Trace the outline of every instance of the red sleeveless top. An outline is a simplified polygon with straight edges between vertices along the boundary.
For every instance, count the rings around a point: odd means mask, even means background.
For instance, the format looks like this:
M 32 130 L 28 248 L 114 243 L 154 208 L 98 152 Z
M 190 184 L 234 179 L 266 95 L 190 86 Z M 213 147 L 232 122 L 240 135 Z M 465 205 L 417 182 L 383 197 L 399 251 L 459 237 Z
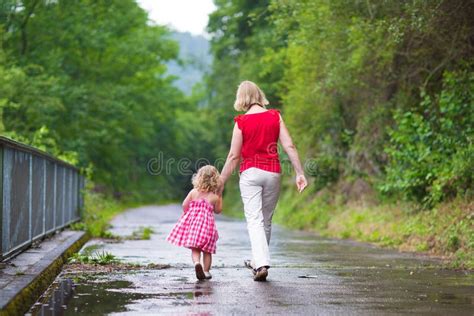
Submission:
M 242 133 L 243 137 L 243 142 L 241 152 L 241 157 L 240 172 L 252 167 L 258 168 L 270 172 L 280 173 L 281 171 L 277 145 L 280 131 L 280 115 L 278 110 L 271 109 L 264 112 L 238 115 L 234 119 Z

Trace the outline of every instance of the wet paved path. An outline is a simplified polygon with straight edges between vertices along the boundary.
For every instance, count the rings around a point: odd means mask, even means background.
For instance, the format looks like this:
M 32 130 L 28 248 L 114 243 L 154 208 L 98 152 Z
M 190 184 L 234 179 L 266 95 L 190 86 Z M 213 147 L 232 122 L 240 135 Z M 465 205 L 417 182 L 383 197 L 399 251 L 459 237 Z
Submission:
M 169 263 L 173 267 L 163 270 L 145 270 L 123 273 L 100 274 L 89 280 L 79 281 L 74 296 L 68 304 L 66 314 L 77 312 L 90 315 L 111 313 L 118 314 L 227 315 L 268 314 L 335 315 L 390 315 L 410 313 L 436 315 L 474 315 L 474 275 L 435 268 L 440 263 L 424 257 L 384 250 L 358 243 L 321 238 L 309 233 L 291 231 L 276 227 L 272 236 L 271 249 L 273 264 L 267 283 L 259 283 L 252 280 L 250 271 L 242 267 L 242 263 L 250 254 L 248 238 L 244 222 L 218 217 L 219 240 L 217 254 L 214 258 L 213 280 L 207 281 L 196 281 L 191 263 L 190 251 L 170 245 L 163 241 L 182 211 L 177 205 L 144 207 L 131 210 L 117 217 L 112 223 L 114 234 L 129 235 L 140 226 L 152 226 L 155 232 L 150 240 L 129 241 L 103 244 L 102 248 L 129 262 L 152 263 Z

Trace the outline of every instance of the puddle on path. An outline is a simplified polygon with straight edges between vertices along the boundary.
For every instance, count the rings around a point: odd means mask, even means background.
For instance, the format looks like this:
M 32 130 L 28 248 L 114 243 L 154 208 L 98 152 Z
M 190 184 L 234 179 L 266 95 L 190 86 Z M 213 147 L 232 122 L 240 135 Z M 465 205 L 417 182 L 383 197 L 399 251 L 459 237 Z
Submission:
M 101 315 L 113 312 L 121 312 L 127 310 L 126 305 L 136 300 L 145 299 L 151 295 L 127 291 L 123 290 L 133 286 L 131 281 L 110 281 L 96 283 L 94 282 L 85 282 L 77 284 L 75 288 L 74 295 L 70 301 L 64 314 L 65 315 L 73 314 L 94 315 Z
M 59 280 L 53 283 L 37 303 L 33 305 L 29 313 L 33 315 L 63 315 L 66 309 L 67 304 L 70 300 L 74 294 L 74 284 L 71 278 L 67 278 L 65 279 Z
M 132 282 L 122 280 L 101 282 L 97 282 L 93 279 L 76 282 L 71 278 L 66 277 L 58 280 L 52 285 L 44 297 L 32 307 L 30 311 L 31 315 L 68 315 L 72 314 L 93 315 L 101 315 L 113 312 L 120 312 L 126 310 L 126 305 L 135 300 L 144 299 L 150 296 L 150 295 L 120 290 L 128 289 L 132 286 Z
M 156 284 L 156 278 L 162 276 L 154 271 L 141 271 L 133 273 L 128 272 L 111 274 L 104 273 L 90 273 L 62 275 L 56 280 L 37 303 L 32 306 L 29 315 L 103 315 L 117 313 L 130 312 L 134 313 L 151 309 L 159 313 L 161 309 L 169 311 L 179 307 L 210 304 L 202 299 L 212 294 L 212 285 L 206 281 L 190 281 L 185 277 L 178 277 L 170 278 L 171 282 L 163 284 L 163 279 Z

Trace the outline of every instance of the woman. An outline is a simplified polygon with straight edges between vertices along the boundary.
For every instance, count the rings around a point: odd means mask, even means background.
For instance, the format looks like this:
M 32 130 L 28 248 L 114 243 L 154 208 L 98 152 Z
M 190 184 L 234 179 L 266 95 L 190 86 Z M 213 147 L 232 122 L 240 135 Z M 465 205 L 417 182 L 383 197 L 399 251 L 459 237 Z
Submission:
M 256 84 L 250 81 L 243 81 L 238 88 L 234 108 L 238 111 L 246 111 L 244 115 L 238 115 L 235 120 L 230 150 L 221 174 L 222 186 L 227 181 L 240 161 L 240 179 L 239 183 L 249 235 L 251 243 L 253 260 L 250 262 L 246 261 L 245 265 L 253 269 L 254 281 L 266 281 L 270 265 L 269 244 L 271 233 L 271 224 L 273 213 L 279 197 L 281 167 L 278 156 L 277 144 L 278 140 L 287 154 L 296 172 L 296 185 L 299 192 L 303 191 L 308 184 L 296 150 L 288 131 L 279 112 L 275 110 L 265 108 L 269 103 L 264 94 Z

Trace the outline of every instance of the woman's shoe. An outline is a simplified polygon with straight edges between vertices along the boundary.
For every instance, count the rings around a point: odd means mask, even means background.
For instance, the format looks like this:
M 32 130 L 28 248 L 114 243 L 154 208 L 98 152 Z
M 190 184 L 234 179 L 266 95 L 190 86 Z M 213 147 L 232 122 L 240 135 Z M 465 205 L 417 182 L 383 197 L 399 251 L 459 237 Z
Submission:
M 202 266 L 199 262 L 195 262 L 195 270 L 196 276 L 198 280 L 204 280 L 206 277 Z
M 259 267 L 261 268 L 257 269 L 254 275 L 254 281 L 266 281 L 266 279 L 268 275 L 268 271 L 266 267 Z
M 244 260 L 244 263 L 245 267 L 251 270 L 254 276 L 256 274 L 256 270 L 252 267 L 251 262 L 251 260 Z
M 212 279 L 212 276 L 210 272 L 204 272 L 205 276 L 205 279 Z

